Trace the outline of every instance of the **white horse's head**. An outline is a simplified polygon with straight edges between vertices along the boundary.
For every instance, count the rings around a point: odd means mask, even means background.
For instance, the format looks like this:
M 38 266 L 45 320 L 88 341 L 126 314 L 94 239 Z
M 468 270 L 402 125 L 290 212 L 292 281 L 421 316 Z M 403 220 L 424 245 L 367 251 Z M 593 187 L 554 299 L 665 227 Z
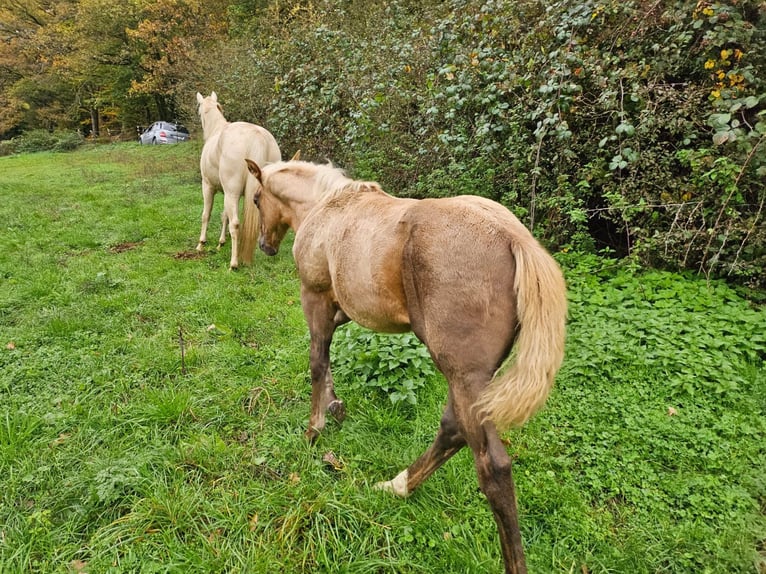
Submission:
M 217 95 L 214 90 L 210 96 L 202 96 L 198 91 L 196 95 L 198 106 L 198 112 L 202 126 L 204 137 L 208 137 L 220 129 L 226 122 L 222 109 L 218 101 Z

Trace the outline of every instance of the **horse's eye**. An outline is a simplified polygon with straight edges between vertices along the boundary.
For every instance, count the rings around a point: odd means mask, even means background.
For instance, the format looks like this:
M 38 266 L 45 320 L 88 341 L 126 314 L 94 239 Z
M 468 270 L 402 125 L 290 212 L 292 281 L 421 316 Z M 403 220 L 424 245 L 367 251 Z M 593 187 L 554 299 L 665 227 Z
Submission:
M 260 206 L 260 195 L 255 195 L 254 198 L 254 202 L 256 207 L 259 208 Z

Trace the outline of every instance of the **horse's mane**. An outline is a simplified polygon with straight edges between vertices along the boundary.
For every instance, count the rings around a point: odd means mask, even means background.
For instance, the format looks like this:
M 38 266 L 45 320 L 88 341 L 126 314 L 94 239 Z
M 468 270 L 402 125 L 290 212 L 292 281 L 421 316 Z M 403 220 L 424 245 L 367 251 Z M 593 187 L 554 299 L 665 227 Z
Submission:
M 373 192 L 384 193 L 380 185 L 376 182 L 354 180 L 348 177 L 344 170 L 335 166 L 329 161 L 323 165 L 305 161 L 291 160 L 282 162 L 273 165 L 273 174 L 282 173 L 313 182 L 311 190 L 311 195 L 321 201 L 328 201 L 346 193 Z
M 377 182 L 354 180 L 349 178 L 344 170 L 335 166 L 329 161 L 325 164 L 317 164 L 306 162 L 291 161 L 286 163 L 286 170 L 293 171 L 301 175 L 315 178 L 313 192 L 325 201 L 343 193 L 375 192 L 384 193 L 381 187 Z

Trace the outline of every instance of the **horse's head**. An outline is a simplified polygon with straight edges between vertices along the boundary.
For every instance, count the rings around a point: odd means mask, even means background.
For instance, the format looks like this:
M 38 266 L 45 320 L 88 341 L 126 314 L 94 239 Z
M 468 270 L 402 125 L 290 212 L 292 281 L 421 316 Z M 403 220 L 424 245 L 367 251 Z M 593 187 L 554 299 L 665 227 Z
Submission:
M 270 172 L 267 168 L 263 170 L 253 161 L 249 159 L 245 159 L 249 171 L 260 184 L 254 195 L 254 202 L 259 211 L 261 230 L 259 244 L 260 249 L 269 256 L 275 256 L 291 222 L 287 208 L 273 192 L 269 179 Z
M 220 125 L 221 120 L 225 121 L 221 107 L 218 101 L 216 92 L 212 91 L 210 96 L 202 96 L 198 91 L 196 97 L 198 104 L 198 112 L 203 130 L 203 134 L 212 133 L 216 126 Z M 209 113 L 214 111 L 214 114 Z

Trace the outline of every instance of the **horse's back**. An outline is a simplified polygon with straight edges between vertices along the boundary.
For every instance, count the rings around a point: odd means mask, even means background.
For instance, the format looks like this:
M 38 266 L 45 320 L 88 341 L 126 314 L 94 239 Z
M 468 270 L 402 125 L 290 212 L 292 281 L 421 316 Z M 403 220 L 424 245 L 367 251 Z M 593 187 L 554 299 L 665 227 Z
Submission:
M 243 189 L 248 177 L 248 173 L 245 159 L 250 159 L 261 165 L 281 161 L 281 153 L 278 145 L 272 134 L 266 129 L 251 123 L 241 122 L 234 122 L 226 125 L 219 133 L 215 134 L 208 139 L 203 147 L 200 163 L 203 176 L 216 185 L 225 187 L 230 186 L 236 188 Z
M 452 198 L 425 199 L 413 204 L 408 210 L 404 220 L 410 230 L 408 240 L 410 250 L 423 253 L 442 274 L 463 276 L 466 269 L 474 269 L 479 273 L 474 279 L 478 281 L 493 275 L 502 275 L 502 269 L 514 266 L 510 246 L 512 242 L 523 242 L 534 241 L 530 233 L 510 211 L 496 202 L 476 196 L 460 196 Z M 469 277 L 465 277 L 467 284 L 473 283 Z
M 244 159 L 247 157 L 260 165 L 281 161 L 281 152 L 274 136 L 266 129 L 255 124 L 244 122 L 234 122 L 227 125 L 222 132 L 219 142 L 219 148 L 221 157 L 234 162 L 241 162 L 245 171 Z

